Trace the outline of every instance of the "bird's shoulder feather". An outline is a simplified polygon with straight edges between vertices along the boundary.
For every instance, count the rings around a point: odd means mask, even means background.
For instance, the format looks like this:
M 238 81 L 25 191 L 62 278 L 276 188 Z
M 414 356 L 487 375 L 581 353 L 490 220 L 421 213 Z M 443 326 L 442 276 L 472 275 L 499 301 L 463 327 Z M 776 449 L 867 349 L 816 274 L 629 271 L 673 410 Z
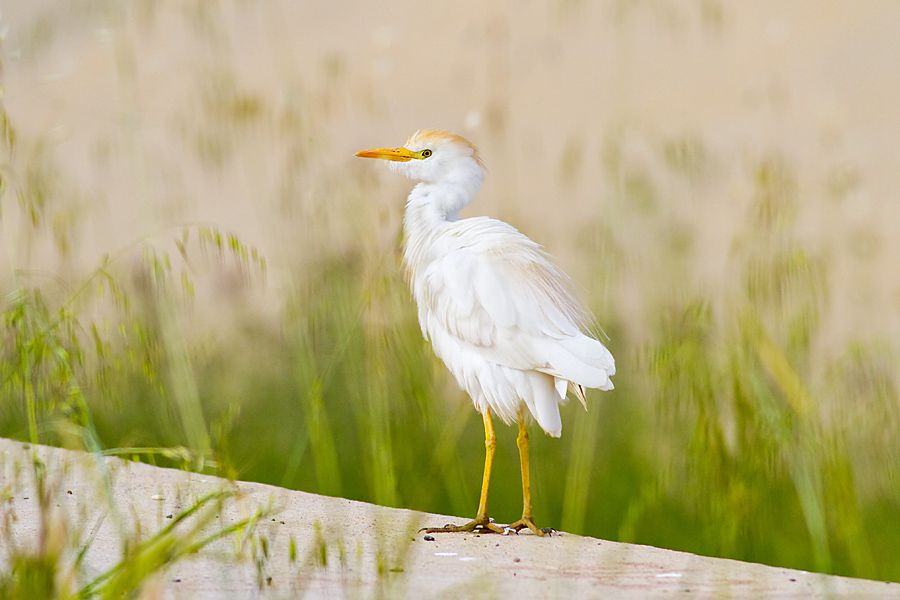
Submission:
M 429 264 L 420 278 L 421 294 L 416 294 L 431 318 L 438 320 L 438 324 L 464 341 L 480 346 L 508 346 L 521 335 L 556 338 L 574 336 L 589 323 L 589 316 L 573 292 L 570 280 L 555 264 L 542 247 L 511 226 L 501 221 L 484 217 L 478 217 L 452 222 L 442 237 L 440 256 Z
M 435 241 L 439 246 L 428 262 L 414 272 L 412 278 L 423 334 L 431 340 L 438 355 L 449 364 L 483 361 L 514 369 L 540 372 L 587 387 L 612 388 L 609 377 L 615 373 L 615 360 L 603 344 L 586 333 L 590 317 L 573 292 L 571 282 L 540 246 L 508 224 L 487 217 L 453 222 Z

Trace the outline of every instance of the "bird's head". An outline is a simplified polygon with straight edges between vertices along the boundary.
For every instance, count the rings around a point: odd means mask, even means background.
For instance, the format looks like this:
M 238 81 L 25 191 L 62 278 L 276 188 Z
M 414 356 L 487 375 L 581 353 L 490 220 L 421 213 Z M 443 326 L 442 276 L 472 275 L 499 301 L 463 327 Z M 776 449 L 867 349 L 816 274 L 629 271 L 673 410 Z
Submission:
M 485 167 L 475 146 L 463 137 L 442 130 L 420 130 L 413 134 L 403 146 L 394 148 L 377 148 L 356 152 L 357 157 L 387 160 L 391 169 L 417 181 L 429 183 L 464 183 L 480 185 L 484 175 Z

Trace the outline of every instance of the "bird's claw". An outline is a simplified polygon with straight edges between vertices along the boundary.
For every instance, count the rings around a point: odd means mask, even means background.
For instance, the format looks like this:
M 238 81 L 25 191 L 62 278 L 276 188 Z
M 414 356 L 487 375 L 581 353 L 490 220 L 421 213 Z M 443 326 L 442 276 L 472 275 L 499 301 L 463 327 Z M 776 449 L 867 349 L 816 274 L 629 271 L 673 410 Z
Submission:
M 530 516 L 524 516 L 516 522 L 511 523 L 504 528 L 504 535 L 509 535 L 510 532 L 518 535 L 519 531 L 527 528 L 535 535 L 541 537 L 555 533 L 555 530 L 551 528 L 538 528 L 534 523 Z
M 479 517 L 471 521 L 462 525 L 456 525 L 448 524 L 442 527 L 428 528 L 428 527 L 420 529 L 419 532 L 432 533 L 455 533 L 464 532 L 487 533 L 503 533 L 504 529 L 495 524 L 492 519 L 485 517 Z

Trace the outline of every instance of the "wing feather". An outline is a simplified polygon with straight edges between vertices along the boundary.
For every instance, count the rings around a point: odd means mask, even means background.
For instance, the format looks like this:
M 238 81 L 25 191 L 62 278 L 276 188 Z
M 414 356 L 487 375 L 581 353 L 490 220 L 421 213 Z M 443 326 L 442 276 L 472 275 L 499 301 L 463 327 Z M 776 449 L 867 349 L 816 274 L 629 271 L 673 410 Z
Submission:
M 516 369 L 537 371 L 586 387 L 613 389 L 609 377 L 616 372 L 613 357 L 602 343 L 586 334 L 589 316 L 572 292 L 570 281 L 538 245 L 512 227 L 500 221 L 486 218 L 473 218 L 454 222 L 452 235 L 442 237 L 450 246 L 441 249 L 420 276 L 414 274 L 414 289 L 420 308 L 420 321 L 426 337 L 433 337 L 436 331 L 444 332 L 496 364 Z M 564 396 L 565 384 L 554 384 L 552 378 L 549 389 Z M 541 397 L 548 396 L 542 388 Z

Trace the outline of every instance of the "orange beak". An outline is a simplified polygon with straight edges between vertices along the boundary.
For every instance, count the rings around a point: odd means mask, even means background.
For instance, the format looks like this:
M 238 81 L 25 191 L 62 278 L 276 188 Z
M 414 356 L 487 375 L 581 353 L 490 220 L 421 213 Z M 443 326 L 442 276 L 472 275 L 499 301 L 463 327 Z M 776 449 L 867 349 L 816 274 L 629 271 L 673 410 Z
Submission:
M 398 162 L 406 162 L 418 157 L 413 152 L 403 147 L 397 148 L 378 148 L 358 151 L 355 155 L 356 157 L 381 159 Z

